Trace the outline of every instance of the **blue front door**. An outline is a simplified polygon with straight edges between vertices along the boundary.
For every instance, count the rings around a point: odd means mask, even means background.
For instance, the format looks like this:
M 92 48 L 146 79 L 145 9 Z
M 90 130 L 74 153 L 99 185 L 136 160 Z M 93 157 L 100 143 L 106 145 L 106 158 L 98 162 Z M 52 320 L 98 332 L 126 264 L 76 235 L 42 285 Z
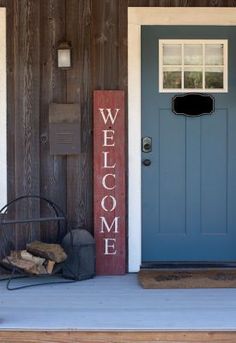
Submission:
M 150 137 L 152 141 L 151 152 L 142 152 L 142 262 L 155 261 L 204 261 L 217 262 L 236 261 L 236 38 L 236 27 L 191 26 L 142 26 L 142 137 Z M 159 63 L 164 62 L 159 60 L 159 40 L 228 40 L 228 55 L 223 56 L 228 72 L 228 90 L 224 92 L 211 91 L 215 101 L 215 108 L 212 114 L 195 117 L 189 117 L 174 114 L 172 110 L 172 98 L 178 93 L 174 91 L 161 92 L 159 80 Z M 222 80 L 219 71 L 222 63 L 213 56 L 212 63 L 218 63 L 217 68 L 199 65 L 190 68 L 186 67 L 186 74 L 181 74 L 181 81 L 177 80 L 184 66 L 165 67 L 161 80 L 171 87 L 181 87 L 181 82 L 188 82 L 188 86 L 193 90 L 208 82 L 214 84 L 208 87 L 217 88 Z M 215 47 L 217 52 L 217 45 L 209 50 L 211 54 Z M 170 60 L 176 52 L 172 53 L 170 48 Z M 207 46 L 203 53 L 205 59 Z M 177 42 L 174 50 L 178 50 Z M 181 59 L 186 58 L 181 55 Z

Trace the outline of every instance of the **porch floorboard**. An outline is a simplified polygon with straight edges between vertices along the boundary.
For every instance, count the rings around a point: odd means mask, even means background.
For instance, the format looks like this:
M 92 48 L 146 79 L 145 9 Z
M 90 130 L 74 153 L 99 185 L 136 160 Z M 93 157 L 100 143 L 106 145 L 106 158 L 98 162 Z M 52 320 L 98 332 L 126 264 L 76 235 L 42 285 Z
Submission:
M 6 282 L 0 282 L 0 331 L 7 330 L 56 330 L 105 331 L 203 331 L 236 331 L 236 289 L 206 289 L 146 290 L 141 288 L 138 283 L 136 273 L 122 276 L 115 276 L 97 277 L 93 279 L 70 284 L 48 285 L 13 291 L 6 290 Z M 25 280 L 17 281 L 17 285 L 25 283 Z

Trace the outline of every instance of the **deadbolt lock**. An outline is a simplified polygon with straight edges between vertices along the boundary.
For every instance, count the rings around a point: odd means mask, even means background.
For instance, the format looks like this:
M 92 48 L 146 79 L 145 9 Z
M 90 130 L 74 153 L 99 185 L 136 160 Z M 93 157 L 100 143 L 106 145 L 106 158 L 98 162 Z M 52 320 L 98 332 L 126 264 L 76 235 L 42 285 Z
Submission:
M 152 138 L 150 137 L 143 137 L 142 140 L 142 150 L 144 153 L 148 153 L 152 151 Z

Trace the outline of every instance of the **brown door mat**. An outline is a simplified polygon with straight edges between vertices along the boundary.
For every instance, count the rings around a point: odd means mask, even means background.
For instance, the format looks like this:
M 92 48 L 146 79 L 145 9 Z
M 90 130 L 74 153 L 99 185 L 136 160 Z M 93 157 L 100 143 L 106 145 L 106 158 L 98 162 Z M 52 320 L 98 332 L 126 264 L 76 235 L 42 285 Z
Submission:
M 192 288 L 236 288 L 236 269 L 228 269 L 186 270 L 173 270 L 141 269 L 138 274 L 138 278 L 139 282 L 143 288 L 148 289 L 174 289 L 185 288 L 183 289 Z

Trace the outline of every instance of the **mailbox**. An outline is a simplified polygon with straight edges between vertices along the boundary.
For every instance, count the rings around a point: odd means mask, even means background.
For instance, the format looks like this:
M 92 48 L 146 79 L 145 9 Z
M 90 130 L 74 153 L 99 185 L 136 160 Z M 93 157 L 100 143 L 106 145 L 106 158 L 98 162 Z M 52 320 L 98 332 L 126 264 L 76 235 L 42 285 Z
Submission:
M 65 104 L 51 103 L 49 106 L 49 136 L 50 150 L 50 154 L 55 155 L 63 155 L 78 154 L 81 150 L 81 123 L 80 108 L 79 104 Z

